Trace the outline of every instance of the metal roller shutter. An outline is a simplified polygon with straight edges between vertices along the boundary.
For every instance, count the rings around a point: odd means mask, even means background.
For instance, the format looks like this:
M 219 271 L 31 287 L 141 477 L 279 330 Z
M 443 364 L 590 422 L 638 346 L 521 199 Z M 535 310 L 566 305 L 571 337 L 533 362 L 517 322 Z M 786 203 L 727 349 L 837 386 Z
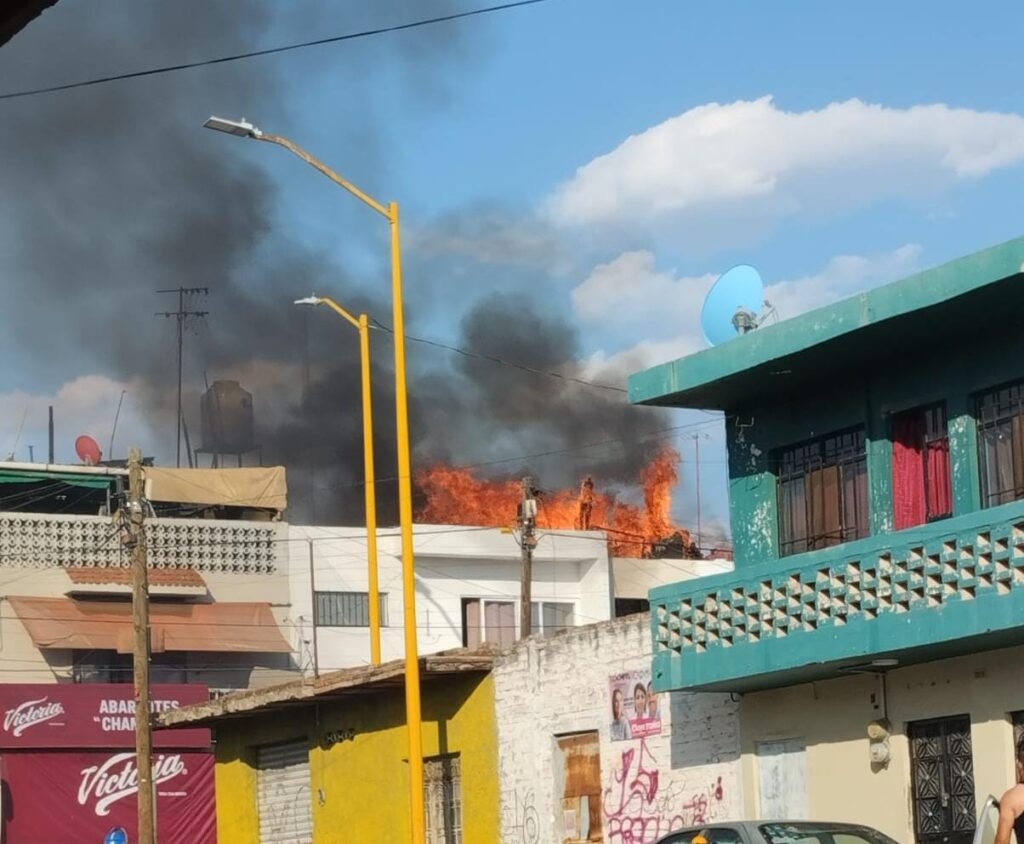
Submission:
M 308 744 L 304 740 L 257 748 L 258 790 L 258 802 L 260 829 L 260 844 L 312 844 L 313 830 Z

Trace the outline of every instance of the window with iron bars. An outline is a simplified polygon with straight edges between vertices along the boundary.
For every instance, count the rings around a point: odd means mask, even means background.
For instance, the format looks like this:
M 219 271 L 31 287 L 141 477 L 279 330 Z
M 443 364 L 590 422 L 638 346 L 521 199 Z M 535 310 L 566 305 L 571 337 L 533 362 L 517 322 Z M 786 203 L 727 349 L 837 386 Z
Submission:
M 369 613 L 369 594 L 365 592 L 350 592 L 316 591 L 315 625 L 323 627 L 370 627 Z M 387 593 L 379 593 L 380 619 L 381 626 L 387 626 Z
M 976 402 L 978 450 L 982 506 L 993 506 L 1024 498 L 1024 382 L 1018 382 L 979 395 Z
M 834 433 L 776 451 L 774 465 L 778 486 L 778 507 L 780 554 L 784 556 L 831 546 L 869 535 L 869 527 L 865 434 L 862 426 Z
M 463 844 L 462 816 L 461 773 L 459 753 L 424 758 L 424 789 L 427 844 Z

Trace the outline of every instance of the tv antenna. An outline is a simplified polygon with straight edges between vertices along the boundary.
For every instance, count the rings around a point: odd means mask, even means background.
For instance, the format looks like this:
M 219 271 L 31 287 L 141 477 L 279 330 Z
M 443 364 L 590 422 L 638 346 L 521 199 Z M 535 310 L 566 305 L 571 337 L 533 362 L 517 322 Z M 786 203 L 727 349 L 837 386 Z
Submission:
M 701 324 L 705 338 L 711 346 L 728 341 L 737 335 L 746 334 L 757 329 L 772 317 L 778 319 L 777 311 L 764 297 L 764 285 L 760 275 L 754 267 L 747 265 L 737 265 L 720 276 L 706 296 L 701 315 Z
M 191 323 L 208 315 L 208 311 L 191 309 L 191 304 L 199 297 L 205 297 L 210 291 L 205 287 L 179 287 L 177 288 L 156 290 L 157 294 L 178 294 L 178 310 L 172 311 L 156 312 L 155 316 L 174 317 L 177 322 L 177 404 L 176 427 L 176 467 L 181 468 L 182 414 L 182 372 L 184 331 Z M 190 302 L 185 302 L 188 296 Z

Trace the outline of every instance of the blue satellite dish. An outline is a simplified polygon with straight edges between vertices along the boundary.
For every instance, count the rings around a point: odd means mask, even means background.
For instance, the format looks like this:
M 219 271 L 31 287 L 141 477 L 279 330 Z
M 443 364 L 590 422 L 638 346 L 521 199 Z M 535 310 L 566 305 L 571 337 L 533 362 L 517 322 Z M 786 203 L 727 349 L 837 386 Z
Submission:
M 764 306 L 764 287 L 760 274 L 754 267 L 747 265 L 737 265 L 719 277 L 706 296 L 701 313 L 701 325 L 705 338 L 709 344 L 716 345 L 727 341 L 737 336 L 738 332 L 733 321 L 737 309 L 741 308 L 755 315 L 759 314 Z

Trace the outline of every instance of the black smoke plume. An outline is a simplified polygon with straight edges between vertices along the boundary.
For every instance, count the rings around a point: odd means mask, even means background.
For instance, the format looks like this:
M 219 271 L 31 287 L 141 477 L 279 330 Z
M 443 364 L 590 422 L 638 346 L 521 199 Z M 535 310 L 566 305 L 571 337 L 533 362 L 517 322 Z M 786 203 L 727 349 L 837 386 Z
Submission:
M 337 97 L 317 106 L 361 115 L 322 155 L 382 183 L 384 132 L 375 130 L 373 95 L 365 70 L 369 57 L 394 59 L 412 99 L 429 106 L 443 99 L 453 73 L 478 58 L 459 27 L 446 26 L 280 59 L 259 59 L 0 103 L 0 251 L 5 293 L 0 354 L 29 368 L 40 384 L 52 387 L 86 371 L 145 380 L 153 453 L 172 456 L 175 409 L 173 346 L 153 312 L 174 308 L 175 299 L 155 296 L 158 288 L 209 287 L 209 319 L 188 337 L 186 415 L 198 446 L 198 398 L 204 379 L 235 378 L 254 393 L 263 460 L 288 466 L 293 520 L 359 524 L 364 507 L 358 352 L 356 334 L 327 312 L 302 313 L 288 303 L 310 292 L 366 291 L 367 281 L 344 271 L 338 259 L 284 237 L 274 178 L 286 152 L 206 132 L 199 127 L 210 113 L 251 117 L 286 134 L 291 121 L 288 92 L 305 73 L 337 80 Z M 481 462 L 491 474 L 531 471 L 547 486 L 576 483 L 584 471 L 611 482 L 630 482 L 658 444 L 648 434 L 666 424 L 659 412 L 629 408 L 625 396 L 411 343 L 413 435 L 416 461 Z M 105 6 L 62 0 L 0 50 L 0 90 L 9 91 L 231 53 L 323 33 L 442 14 L 454 4 L 393 0 L 387 3 L 332 5 L 142 0 Z M 488 298 L 466 311 L 457 345 L 531 367 L 579 374 L 580 340 L 571 326 L 513 298 Z M 379 496 L 383 521 L 395 521 L 392 345 L 387 331 L 374 332 Z M 384 243 L 380 222 L 354 202 L 338 201 L 336 225 L 350 242 Z M 346 304 L 390 323 L 389 302 L 378 286 L 374 295 L 348 294 Z M 319 183 L 295 160 L 291 171 L 319 190 L 339 190 Z M 509 456 L 563 451 L 542 459 L 503 461 Z M 431 290 L 447 290 L 443 279 L 431 279 Z

